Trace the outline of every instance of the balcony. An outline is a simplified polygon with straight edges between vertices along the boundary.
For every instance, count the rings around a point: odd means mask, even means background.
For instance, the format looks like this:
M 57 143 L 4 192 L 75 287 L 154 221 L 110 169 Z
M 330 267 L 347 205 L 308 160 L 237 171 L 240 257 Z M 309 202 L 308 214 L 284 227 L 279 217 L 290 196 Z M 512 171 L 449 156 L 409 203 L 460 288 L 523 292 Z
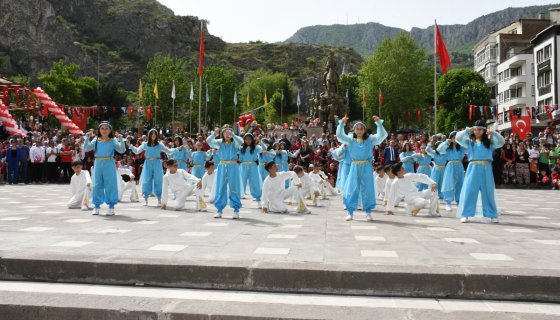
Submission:
M 541 87 L 538 88 L 538 92 L 539 96 L 542 96 L 546 94 L 551 93 L 551 84 L 548 84 L 548 85 Z

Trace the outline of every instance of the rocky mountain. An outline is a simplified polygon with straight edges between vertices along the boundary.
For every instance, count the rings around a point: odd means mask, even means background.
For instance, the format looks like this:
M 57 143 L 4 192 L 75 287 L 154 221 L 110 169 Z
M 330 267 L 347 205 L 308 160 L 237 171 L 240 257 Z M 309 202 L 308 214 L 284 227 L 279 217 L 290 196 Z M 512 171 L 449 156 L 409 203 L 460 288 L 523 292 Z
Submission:
M 4 13 L 0 21 L 0 70 L 1 75 L 27 75 L 35 79 L 39 73 L 49 71 L 53 62 L 61 59 L 79 64 L 84 75 L 97 76 L 98 61 L 101 79 L 120 85 L 129 90 L 136 90 L 139 78 L 144 74 L 147 62 L 158 52 L 184 57 L 193 62 L 194 69 L 198 64 L 200 18 L 190 16 L 178 16 L 155 0 L 19 0 L 15 1 L 0 1 L 0 12 Z M 240 78 L 245 74 L 261 68 L 284 71 L 294 77 L 304 78 L 311 74 L 320 72 L 320 65 L 314 65 L 313 61 L 320 61 L 331 50 L 336 50 L 338 55 L 352 67 L 357 68 L 363 60 L 353 49 L 337 49 L 320 45 L 296 44 L 265 44 L 261 43 L 229 44 L 206 32 L 205 36 L 206 64 L 220 62 L 228 64 L 239 70 Z
M 292 42 L 301 43 L 324 44 L 336 46 L 344 46 L 352 48 L 365 57 L 371 55 L 383 39 L 394 35 L 399 32 L 408 32 L 402 29 L 389 27 L 376 23 L 368 23 L 364 24 L 315 26 L 304 27 L 284 42 L 290 43 Z M 549 8 L 560 6 L 556 5 L 536 6 L 517 8 L 509 8 L 480 17 L 464 25 L 440 25 L 440 29 L 450 51 L 462 54 L 470 54 L 474 44 L 492 31 L 521 18 L 536 18 L 540 12 L 547 12 Z M 433 50 L 433 27 L 423 28 L 412 28 L 409 32 L 425 50 Z

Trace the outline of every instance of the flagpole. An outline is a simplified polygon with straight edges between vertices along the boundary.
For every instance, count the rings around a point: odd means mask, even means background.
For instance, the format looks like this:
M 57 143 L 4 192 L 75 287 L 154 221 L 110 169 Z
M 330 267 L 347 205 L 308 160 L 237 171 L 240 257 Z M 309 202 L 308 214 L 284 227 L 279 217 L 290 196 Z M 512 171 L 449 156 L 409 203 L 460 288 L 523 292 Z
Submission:
M 208 124 L 207 112 L 208 110 L 208 85 L 206 82 L 206 88 L 205 105 L 205 116 L 204 118 L 205 124 Z
M 283 125 L 283 109 L 284 93 L 282 88 L 281 90 L 282 94 L 281 105 L 281 122 Z
M 192 135 L 192 118 L 193 100 L 190 100 L 190 104 L 189 117 L 189 134 Z
M 175 99 L 172 99 L 172 125 L 171 132 L 173 136 L 174 134 L 174 115 L 175 103 Z
M 221 85 L 220 88 L 220 126 L 224 125 L 222 123 L 222 108 L 223 92 L 223 85 Z
M 199 78 L 199 102 L 198 119 L 198 132 L 202 131 L 201 130 L 201 107 L 202 89 L 202 75 L 200 75 Z
M 437 66 L 436 62 L 437 56 L 437 23 L 435 19 L 434 22 L 434 134 L 438 134 L 437 121 Z

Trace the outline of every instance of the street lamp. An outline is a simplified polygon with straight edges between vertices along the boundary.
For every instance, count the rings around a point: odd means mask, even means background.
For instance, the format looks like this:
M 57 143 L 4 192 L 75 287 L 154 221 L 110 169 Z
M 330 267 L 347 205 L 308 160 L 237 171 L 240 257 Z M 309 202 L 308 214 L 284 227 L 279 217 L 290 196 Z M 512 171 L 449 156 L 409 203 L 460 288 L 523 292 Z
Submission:
M 99 92 L 100 80 L 100 54 L 99 49 L 96 49 L 97 55 L 97 76 L 98 90 Z M 84 52 L 89 59 L 89 56 L 86 49 L 84 49 L 84 45 L 82 43 L 75 41 L 72 43 L 76 46 L 78 46 L 84 50 Z

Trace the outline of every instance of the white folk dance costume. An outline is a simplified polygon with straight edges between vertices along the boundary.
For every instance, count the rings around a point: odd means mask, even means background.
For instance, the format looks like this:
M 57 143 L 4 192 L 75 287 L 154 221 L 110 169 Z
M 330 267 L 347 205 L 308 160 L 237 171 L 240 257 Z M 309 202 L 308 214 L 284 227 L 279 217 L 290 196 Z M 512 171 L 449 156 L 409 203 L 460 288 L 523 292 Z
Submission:
M 318 173 L 311 172 L 310 171 L 309 176 L 315 183 L 318 186 L 322 196 L 322 199 L 325 200 L 327 199 L 327 191 L 331 195 L 335 195 L 336 193 L 335 189 L 334 189 L 330 183 L 329 184 L 328 178 L 324 172 L 323 171 L 319 171 Z
M 78 209 L 87 210 L 91 207 L 92 195 L 92 191 L 91 187 L 92 183 L 91 176 L 87 170 L 82 170 L 79 175 L 74 174 L 71 178 L 70 186 L 72 195 L 68 203 L 68 209 Z
M 297 176 L 292 180 L 294 184 L 301 184 L 300 192 L 303 199 L 308 196 L 312 199 L 315 206 L 321 206 L 318 194 L 316 197 L 315 193 L 316 191 L 319 195 L 322 189 L 316 183 L 313 178 L 311 178 L 310 174 L 304 172 L 302 177 Z
M 416 184 L 419 183 L 423 183 L 431 185 L 436 183 L 424 174 L 406 173 L 403 178 L 396 177 L 393 182 L 391 187 L 386 210 L 389 211 L 394 211 L 394 207 L 401 198 L 404 198 L 404 200 L 407 205 L 406 212 L 416 216 L 420 209 L 426 207 L 429 203 L 430 207 L 430 214 L 434 216 L 437 215 L 439 210 L 438 205 L 438 194 L 429 190 L 418 191 Z
M 375 188 L 377 195 L 376 195 L 379 200 L 384 200 L 385 198 L 385 190 L 388 178 L 388 175 L 385 173 L 381 178 L 377 172 L 374 172 L 374 176 Z
M 136 184 L 134 178 L 135 178 L 131 170 L 126 167 L 122 166 L 117 169 L 118 188 L 119 196 L 119 202 L 121 202 L 125 191 L 130 190 L 130 202 L 139 202 L 139 197 L 136 188 Z M 128 176 L 128 178 L 125 177 Z
M 394 177 L 392 178 L 387 175 L 386 174 L 387 178 L 384 188 L 384 205 L 387 206 L 389 197 L 389 195 L 391 191 L 392 184 L 396 178 L 397 177 Z M 393 206 L 396 206 L 396 204 L 393 204 Z
M 167 173 L 163 176 L 162 195 L 162 205 L 166 205 L 168 200 L 169 188 L 174 195 L 176 202 L 175 210 L 182 210 L 185 206 L 186 198 L 191 195 L 196 195 L 196 210 L 202 211 L 206 209 L 206 205 L 202 197 L 201 189 L 197 189 L 196 184 L 201 180 L 182 169 L 178 169 L 173 175 L 168 169 Z
M 274 212 L 285 213 L 289 211 L 285 204 L 284 200 L 292 197 L 296 198 L 298 207 L 297 212 L 300 213 L 310 213 L 302 196 L 301 189 L 296 186 L 292 186 L 286 189 L 285 186 L 286 181 L 297 178 L 297 174 L 292 171 L 287 171 L 283 172 L 277 172 L 275 177 L 268 176 L 263 183 L 262 196 L 262 204 L 263 208 L 267 208 L 269 212 Z
M 208 174 L 208 172 L 205 173 L 202 179 L 202 187 L 201 191 L 204 197 L 205 195 L 206 197 L 206 193 L 208 190 L 208 202 L 213 204 L 214 200 L 215 184 L 217 174 L 215 170 L 212 174 Z

